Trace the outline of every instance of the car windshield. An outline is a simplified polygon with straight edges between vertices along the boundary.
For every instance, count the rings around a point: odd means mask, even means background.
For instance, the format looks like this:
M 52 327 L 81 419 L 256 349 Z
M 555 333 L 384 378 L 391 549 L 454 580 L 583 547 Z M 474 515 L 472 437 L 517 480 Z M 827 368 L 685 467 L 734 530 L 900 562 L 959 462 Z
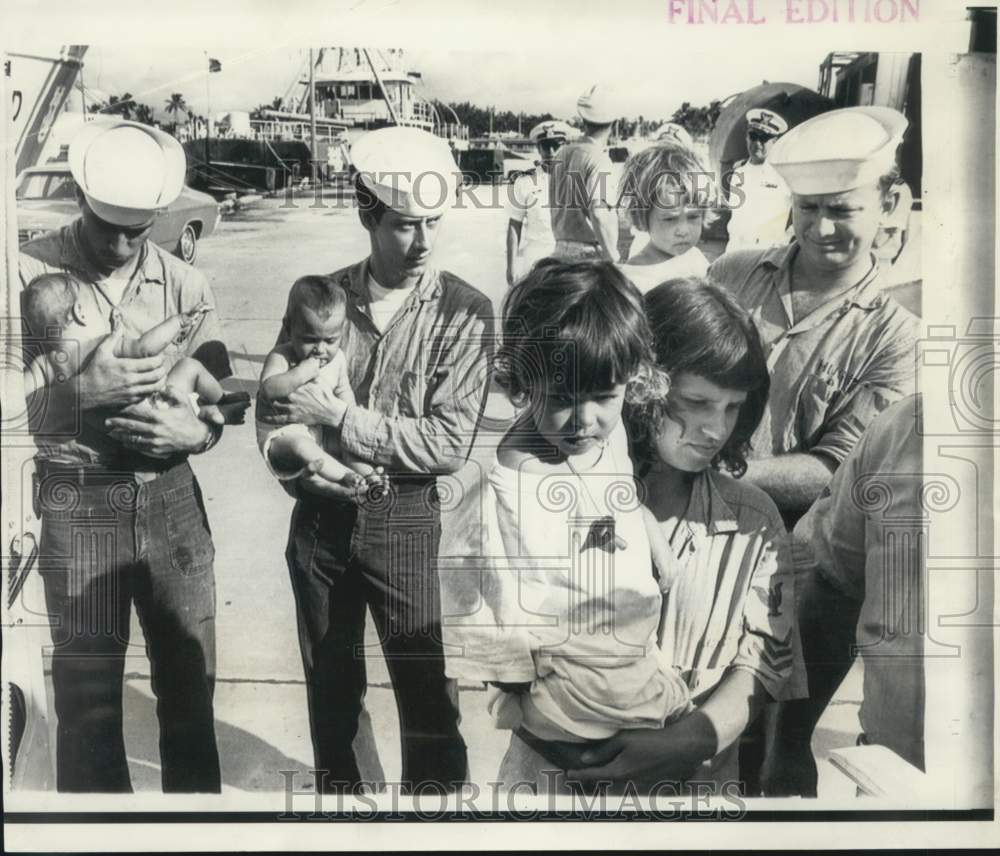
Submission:
M 17 188 L 16 199 L 33 200 L 45 199 L 50 200 L 73 200 L 75 196 L 75 189 L 73 180 L 69 172 L 50 172 L 30 173 L 24 176 Z

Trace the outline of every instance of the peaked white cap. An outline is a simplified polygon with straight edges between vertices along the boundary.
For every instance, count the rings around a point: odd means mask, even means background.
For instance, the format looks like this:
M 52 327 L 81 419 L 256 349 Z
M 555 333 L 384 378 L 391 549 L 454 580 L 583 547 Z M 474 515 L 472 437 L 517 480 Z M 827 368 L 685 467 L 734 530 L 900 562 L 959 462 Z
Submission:
M 529 138 L 536 144 L 542 141 L 556 139 L 566 140 L 576 136 L 579 133 L 567 123 L 560 120 L 547 120 L 538 124 L 532 128 L 529 134 Z
M 618 117 L 614 104 L 607 89 L 599 85 L 593 85 L 580 95 L 577 102 L 577 111 L 580 117 L 586 121 L 599 125 L 612 124 Z
M 71 174 L 85 196 L 90 207 L 99 218 L 115 225 L 136 226 L 149 222 L 157 210 L 164 208 L 177 199 L 183 189 L 186 170 L 186 157 L 182 146 L 174 137 L 158 129 L 139 123 L 122 120 L 98 120 L 85 125 L 71 140 L 68 156 Z
M 907 119 L 898 111 L 885 107 L 853 107 L 825 112 L 795 127 L 776 142 L 767 160 L 780 174 L 794 194 L 813 195 L 844 192 L 874 181 L 891 170 L 895 162 L 895 152 L 908 125 Z
M 351 149 L 351 159 L 363 183 L 383 204 L 406 217 L 427 217 L 440 215 L 455 203 L 458 167 L 447 143 L 442 139 L 422 129 L 402 126 L 393 126 L 369 132 L 358 139 Z
M 744 115 L 749 127 L 774 136 L 784 134 L 788 129 L 788 124 L 780 115 L 773 111 L 763 108 L 752 108 Z

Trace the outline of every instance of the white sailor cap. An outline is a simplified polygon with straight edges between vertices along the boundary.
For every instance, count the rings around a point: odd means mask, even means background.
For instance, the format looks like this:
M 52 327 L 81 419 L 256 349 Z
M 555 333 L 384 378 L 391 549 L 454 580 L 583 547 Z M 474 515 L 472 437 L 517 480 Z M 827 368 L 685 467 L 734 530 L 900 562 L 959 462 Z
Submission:
M 898 111 L 885 107 L 852 107 L 825 112 L 797 126 L 776 142 L 767 161 L 777 170 L 795 195 L 814 195 L 844 192 L 871 182 L 890 172 L 895 162 L 896 150 L 908 125 L 907 119 Z
M 83 193 L 92 211 L 102 220 L 119 226 L 132 227 L 149 223 L 157 210 L 164 208 L 177 199 L 183 189 L 186 170 L 186 157 L 182 146 L 174 137 L 158 129 L 139 123 L 122 120 L 98 120 L 86 124 L 71 140 L 68 157 L 71 174 Z
M 605 125 L 613 123 L 618 117 L 608 91 L 600 85 L 593 85 L 580 95 L 577 102 L 577 111 L 580 117 L 586 121 L 596 125 Z
M 424 130 L 412 127 L 393 126 L 365 133 L 351 148 L 351 159 L 363 183 L 383 204 L 406 217 L 429 217 L 441 215 L 454 203 L 457 185 L 457 165 L 447 143 L 442 139 Z
M 687 130 L 682 126 L 676 123 L 668 122 L 660 126 L 657 133 L 656 142 L 673 142 L 690 149 L 693 145 L 693 141 Z
M 781 116 L 773 111 L 762 108 L 754 108 L 746 112 L 745 117 L 749 128 L 774 136 L 778 136 L 788 131 L 788 124 Z
M 557 139 L 565 141 L 576 134 L 574 130 L 568 123 L 558 120 L 548 120 L 540 123 L 533 127 L 529 134 L 530 140 L 536 144 L 544 141 Z

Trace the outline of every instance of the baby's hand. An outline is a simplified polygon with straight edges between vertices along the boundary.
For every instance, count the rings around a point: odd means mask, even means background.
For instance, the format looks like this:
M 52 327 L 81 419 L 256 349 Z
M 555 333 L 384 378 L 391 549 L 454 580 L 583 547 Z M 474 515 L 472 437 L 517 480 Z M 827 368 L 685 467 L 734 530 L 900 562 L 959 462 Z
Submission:
M 203 300 L 190 310 L 180 313 L 180 320 L 181 330 L 175 342 L 178 343 L 182 342 L 204 315 L 215 308 L 212 305 Z
M 318 375 L 324 364 L 318 357 L 311 355 L 300 362 L 297 367 L 302 373 L 304 377 L 304 382 L 308 382 L 312 380 Z

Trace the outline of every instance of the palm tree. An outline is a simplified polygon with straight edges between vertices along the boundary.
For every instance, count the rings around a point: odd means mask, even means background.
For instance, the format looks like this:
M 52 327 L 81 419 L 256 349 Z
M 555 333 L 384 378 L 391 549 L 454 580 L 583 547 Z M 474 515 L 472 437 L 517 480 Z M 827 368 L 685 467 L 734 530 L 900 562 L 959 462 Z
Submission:
M 88 108 L 88 112 L 122 116 L 125 120 L 131 120 L 135 104 L 132 93 L 127 92 L 121 95 L 109 95 L 107 101 L 91 104 Z
M 135 104 L 135 121 L 153 126 L 155 122 L 153 109 L 149 106 L 145 104 Z
M 187 118 L 190 115 L 188 106 L 185 101 L 184 96 L 180 93 L 172 93 L 170 97 L 165 103 L 167 113 L 174 117 L 176 123 L 176 113 L 183 112 Z

